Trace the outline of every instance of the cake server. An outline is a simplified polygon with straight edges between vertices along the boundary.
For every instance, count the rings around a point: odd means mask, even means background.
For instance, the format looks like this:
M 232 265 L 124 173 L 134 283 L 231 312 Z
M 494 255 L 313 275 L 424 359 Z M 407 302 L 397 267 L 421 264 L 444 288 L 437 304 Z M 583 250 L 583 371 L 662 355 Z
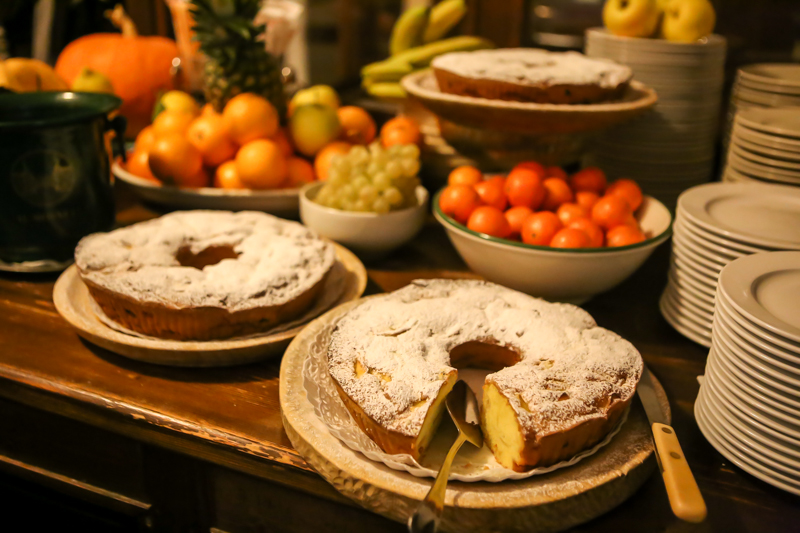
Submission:
M 480 424 L 480 416 L 477 398 L 466 382 L 458 380 L 446 399 L 446 407 L 459 432 L 458 437 L 450 449 L 430 490 L 413 515 L 409 518 L 408 527 L 410 533 L 433 533 L 437 531 L 444 505 L 446 487 L 452 462 L 463 444 L 467 441 L 479 448 L 483 446 L 483 436 Z
M 698 523 L 703 521 L 708 513 L 701 493 L 683 453 L 674 429 L 668 424 L 655 389 L 649 369 L 645 366 L 637 388 L 637 392 L 652 428 L 657 460 L 665 485 L 672 510 L 677 517 L 688 522 Z

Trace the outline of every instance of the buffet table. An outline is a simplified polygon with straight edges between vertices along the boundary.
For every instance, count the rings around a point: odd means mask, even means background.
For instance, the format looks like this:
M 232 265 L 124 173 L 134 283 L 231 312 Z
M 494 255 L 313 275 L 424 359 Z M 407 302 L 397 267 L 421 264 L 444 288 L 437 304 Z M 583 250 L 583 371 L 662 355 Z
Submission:
M 169 531 L 406 531 L 404 526 L 361 509 L 333 489 L 294 451 L 283 429 L 278 399 L 279 358 L 241 367 L 209 369 L 181 369 L 144 364 L 118 356 L 81 340 L 55 310 L 51 294 L 57 275 L 1 275 L 0 282 L 0 467 L 6 479 L 63 494 L 64 502 L 84 501 L 88 507 L 135 528 Z M 624 285 L 585 304 L 600 325 L 615 331 L 635 344 L 670 398 L 674 426 L 708 505 L 708 519 L 700 526 L 680 522 L 671 513 L 661 478 L 655 473 L 633 497 L 609 513 L 575 529 L 579 531 L 796 531 L 800 518 L 800 500 L 759 481 L 731 465 L 706 442 L 694 422 L 693 405 L 699 387 L 695 376 L 702 374 L 707 350 L 689 341 L 671 329 L 658 312 L 658 298 L 666 282 L 669 245 L 665 244 Z M 417 239 L 384 260 L 367 265 L 369 277 L 366 295 L 396 289 L 419 277 L 471 277 L 438 224 L 431 218 Z M 117 221 L 127 224 L 150 218 L 156 214 L 122 194 Z M 14 507 L 3 513 L 14 516 Z

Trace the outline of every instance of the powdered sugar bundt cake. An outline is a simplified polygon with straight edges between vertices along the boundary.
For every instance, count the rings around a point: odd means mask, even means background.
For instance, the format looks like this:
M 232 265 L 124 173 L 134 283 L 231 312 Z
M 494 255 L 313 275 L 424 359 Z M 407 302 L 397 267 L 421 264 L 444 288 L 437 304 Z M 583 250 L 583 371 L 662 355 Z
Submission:
M 457 379 L 457 367 L 475 366 L 495 371 L 486 377 L 482 407 L 482 426 L 487 444 L 500 464 L 517 472 L 562 461 L 599 442 L 613 428 L 632 399 L 643 368 L 642 358 L 632 345 L 614 333 L 597 326 L 589 314 L 573 305 L 549 303 L 488 282 L 469 280 L 419 280 L 395 292 L 370 299 L 346 313 L 335 326 L 328 349 L 329 370 L 340 395 L 359 426 L 387 453 L 409 453 L 417 459 L 423 454 L 435 432 L 444 410 L 444 399 Z
M 335 250 L 333 245 L 302 225 L 257 212 L 187 211 L 174 213 L 107 233 L 93 234 L 82 239 L 76 248 L 75 261 L 81 277 L 93 297 L 108 317 L 125 327 L 144 334 L 162 338 L 185 340 L 209 340 L 259 332 L 296 317 L 309 308 L 320 291 L 335 261 Z
M 632 76 L 631 68 L 606 60 L 589 58 L 579 52 L 552 52 L 538 49 L 499 49 L 449 53 L 436 57 L 431 63 L 441 91 L 447 93 L 492 99 L 555 104 L 590 104 L 618 98 L 622 96 Z

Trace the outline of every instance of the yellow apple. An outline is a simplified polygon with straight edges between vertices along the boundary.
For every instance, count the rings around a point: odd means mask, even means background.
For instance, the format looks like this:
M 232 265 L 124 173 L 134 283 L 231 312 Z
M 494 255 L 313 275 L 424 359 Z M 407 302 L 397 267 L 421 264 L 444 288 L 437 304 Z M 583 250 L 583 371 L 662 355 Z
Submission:
M 657 0 L 606 0 L 603 11 L 603 20 L 607 29 L 614 35 L 632 37 L 650 37 L 655 33 L 660 17 L 660 11 Z
M 707 0 L 667 0 L 665 4 L 661 33 L 665 39 L 678 42 L 693 42 L 709 35 L 713 32 L 716 20 L 716 15 L 712 4 Z
M 304 155 L 313 156 L 324 146 L 338 137 L 341 131 L 341 127 L 336 110 L 330 106 L 317 104 L 297 106 L 289 120 L 289 129 L 295 148 Z
M 316 104 L 328 106 L 336 110 L 340 105 L 340 101 L 337 93 L 332 87 L 325 85 L 316 85 L 299 91 L 295 94 L 289 103 L 288 108 L 288 115 L 291 116 L 296 108 L 306 105 Z

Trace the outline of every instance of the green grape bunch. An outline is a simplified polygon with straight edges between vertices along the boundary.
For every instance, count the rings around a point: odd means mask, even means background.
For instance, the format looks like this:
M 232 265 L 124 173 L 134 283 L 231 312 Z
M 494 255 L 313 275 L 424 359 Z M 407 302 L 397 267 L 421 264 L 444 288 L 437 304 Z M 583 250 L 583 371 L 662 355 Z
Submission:
M 417 205 L 416 189 L 420 182 L 418 174 L 420 168 L 419 155 L 419 148 L 413 144 L 392 146 L 386 149 L 381 146 L 380 142 L 376 141 L 366 147 L 359 145 L 352 147 L 347 154 L 332 156 L 328 173 L 328 179 L 314 198 L 315 202 L 326 207 L 355 212 L 371 212 L 382 214 Z

